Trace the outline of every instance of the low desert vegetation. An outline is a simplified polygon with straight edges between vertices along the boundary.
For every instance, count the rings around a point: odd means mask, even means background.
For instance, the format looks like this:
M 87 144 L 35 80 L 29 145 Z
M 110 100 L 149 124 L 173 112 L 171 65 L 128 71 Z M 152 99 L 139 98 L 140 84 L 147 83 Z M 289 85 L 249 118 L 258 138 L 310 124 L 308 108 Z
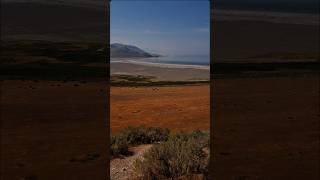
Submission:
M 130 145 L 131 146 L 145 144 L 151 144 L 163 141 L 167 141 L 169 137 L 170 133 L 170 130 L 165 128 L 166 129 L 155 127 L 149 127 L 141 126 L 135 127 L 129 126 L 121 131 L 120 133 L 115 136 L 111 136 L 111 153 L 112 157 L 118 157 L 122 156 L 131 155 L 128 149 Z
M 207 84 L 210 82 L 207 80 L 197 80 L 177 81 L 165 81 L 159 80 L 155 77 L 151 76 L 133 75 L 122 75 L 118 74 L 118 75 L 115 74 L 111 76 L 111 82 L 110 82 L 112 86 L 120 86 L 118 87 L 125 86 L 160 86 L 179 85 L 183 85 L 202 84 Z
M 126 156 L 130 154 L 129 149 L 128 150 L 129 146 L 127 140 L 123 137 L 125 136 L 112 136 L 111 139 L 111 146 L 110 150 L 111 152 L 111 156 L 114 157 Z
M 154 145 L 148 152 L 144 154 L 143 159 L 138 159 L 135 163 L 136 171 L 140 176 L 141 179 L 157 180 L 160 179 L 176 179 L 185 177 L 198 177 L 195 179 L 206 179 L 208 174 L 209 152 L 209 133 L 198 130 L 190 133 L 180 133 L 172 135 L 170 137 L 167 141 Z
M 182 178 L 190 179 L 189 177 L 196 179 L 206 179 L 208 174 L 209 152 L 209 132 L 197 130 L 187 133 L 183 132 L 175 133 L 170 133 L 169 129 L 139 126 L 140 127 L 129 127 L 123 130 L 115 136 L 112 136 L 111 143 L 111 155 L 114 157 L 122 157 L 130 155 L 129 147 L 142 144 L 153 144 L 150 150 L 145 153 L 142 157 L 135 161 L 134 165 L 136 173 L 138 177 L 137 179 L 148 179 L 152 180 L 163 179 L 173 179 Z

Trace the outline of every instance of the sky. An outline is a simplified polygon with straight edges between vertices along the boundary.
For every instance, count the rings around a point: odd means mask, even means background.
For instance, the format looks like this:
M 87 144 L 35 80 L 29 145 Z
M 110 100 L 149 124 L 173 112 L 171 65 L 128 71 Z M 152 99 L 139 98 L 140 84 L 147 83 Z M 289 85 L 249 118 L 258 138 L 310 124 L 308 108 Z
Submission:
M 149 52 L 164 55 L 209 55 L 210 35 L 210 26 L 209 22 L 210 18 L 209 4 L 209 0 L 198 1 L 200 0 L 189 1 L 141 1 L 137 0 L 133 1 L 115 0 L 111 2 L 111 21 L 110 25 L 111 31 L 111 43 L 118 43 L 134 45 L 139 47 Z

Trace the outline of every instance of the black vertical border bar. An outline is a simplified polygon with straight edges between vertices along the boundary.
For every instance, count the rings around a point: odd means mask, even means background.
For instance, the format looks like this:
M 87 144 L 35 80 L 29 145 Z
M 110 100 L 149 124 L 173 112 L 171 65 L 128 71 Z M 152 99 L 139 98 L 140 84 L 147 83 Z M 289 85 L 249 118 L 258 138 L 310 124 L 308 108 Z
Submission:
M 2 137 L 2 133 L 3 131 L 2 126 L 3 128 L 2 123 L 2 106 L 3 108 L 2 103 L 2 79 L 0 79 L 0 180 L 4 179 L 3 176 L 4 173 L 3 170 L 2 151 L 2 142 L 3 144 Z M 0 11 L 1 15 L 3 11 L 2 6 L 2 2 L 3 4 L 2 0 L 0 2 Z M 2 46 L 2 33 L 0 32 L 0 46 Z M 0 20 L 0 30 L 1 32 L 2 30 L 2 17 Z M 0 48 L 0 54 L 2 54 L 2 48 Z
M 110 154 L 110 13 L 110 6 L 111 0 L 106 0 L 106 10 L 107 8 L 106 15 L 106 31 L 107 35 L 106 42 L 106 59 L 107 57 L 106 64 L 106 94 L 107 92 L 106 99 L 106 107 L 105 105 L 106 113 L 106 122 L 105 120 L 107 137 L 106 142 L 106 160 L 107 158 L 106 167 L 106 171 L 107 171 L 106 175 L 106 179 L 110 179 L 110 159 L 111 161 Z
M 215 179 L 213 178 L 214 168 L 213 162 L 214 148 L 214 125 L 213 127 L 214 121 L 214 115 L 213 111 L 214 107 L 214 93 L 213 95 L 214 89 L 214 79 L 213 75 L 214 61 L 214 18 L 214 0 L 209 0 L 210 2 L 210 47 L 210 158 L 209 163 L 210 163 L 208 168 L 209 170 L 209 175 L 210 179 Z
M 318 89 L 318 118 L 319 116 L 320 117 L 320 72 L 319 70 L 317 75 L 318 77 L 317 85 Z M 318 58 L 318 63 L 320 63 L 320 42 L 319 44 L 320 40 L 320 24 L 318 21 L 318 54 L 317 52 Z M 317 9 L 318 19 L 320 19 L 320 1 L 318 1 L 318 5 Z M 319 159 L 320 153 L 320 148 L 318 148 L 318 162 L 320 165 L 320 157 Z M 318 132 L 320 132 L 320 118 L 319 119 L 318 122 Z M 320 141 L 319 141 L 318 145 L 320 145 Z M 320 172 L 317 173 L 320 174 Z M 320 140 L 320 136 L 319 139 Z

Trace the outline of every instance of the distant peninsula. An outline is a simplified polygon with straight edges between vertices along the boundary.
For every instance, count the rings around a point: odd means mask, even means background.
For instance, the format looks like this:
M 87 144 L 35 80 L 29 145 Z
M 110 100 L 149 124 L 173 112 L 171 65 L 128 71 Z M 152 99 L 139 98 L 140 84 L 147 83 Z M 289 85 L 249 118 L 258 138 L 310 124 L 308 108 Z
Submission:
M 111 57 L 116 58 L 143 58 L 156 57 L 160 57 L 160 55 L 149 53 L 135 46 L 131 45 L 122 44 L 118 43 L 114 43 L 110 45 L 110 53 Z

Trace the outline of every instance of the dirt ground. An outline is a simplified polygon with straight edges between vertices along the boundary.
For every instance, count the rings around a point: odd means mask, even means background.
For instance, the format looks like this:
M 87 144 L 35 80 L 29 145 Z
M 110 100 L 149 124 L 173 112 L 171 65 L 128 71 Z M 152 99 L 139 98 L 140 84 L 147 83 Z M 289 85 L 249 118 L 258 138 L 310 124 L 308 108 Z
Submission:
M 157 127 L 169 128 L 174 131 L 181 131 L 179 130 L 188 131 L 199 129 L 208 130 L 210 127 L 210 89 L 209 85 L 200 85 L 198 86 L 182 86 L 160 87 L 112 87 L 110 96 L 111 114 L 111 120 L 110 124 L 112 133 L 115 133 L 124 128 L 130 125 L 134 126 L 143 125 Z
M 129 148 L 130 151 L 133 152 L 133 155 L 125 158 L 117 158 L 110 161 L 110 179 L 113 180 L 125 180 L 130 179 L 130 176 L 133 180 L 133 177 L 137 177 L 138 175 L 135 171 L 134 165 L 135 161 L 139 159 L 143 159 L 143 155 L 152 147 L 152 144 L 147 144 L 145 145 L 141 145 L 134 147 Z
M 305 76 L 285 77 L 234 78 L 230 79 L 217 79 L 214 83 L 213 120 L 212 124 L 214 133 L 213 166 L 212 172 L 214 179 L 248 180 L 255 179 L 319 179 L 319 116 L 319 75 L 307 75 Z M 114 133 L 129 125 L 138 125 L 143 124 L 153 126 L 167 127 L 175 131 L 182 130 L 207 129 L 211 126 L 208 121 L 209 113 L 209 86 L 184 86 L 182 87 L 160 87 L 136 88 L 116 87 L 111 89 L 111 128 Z

